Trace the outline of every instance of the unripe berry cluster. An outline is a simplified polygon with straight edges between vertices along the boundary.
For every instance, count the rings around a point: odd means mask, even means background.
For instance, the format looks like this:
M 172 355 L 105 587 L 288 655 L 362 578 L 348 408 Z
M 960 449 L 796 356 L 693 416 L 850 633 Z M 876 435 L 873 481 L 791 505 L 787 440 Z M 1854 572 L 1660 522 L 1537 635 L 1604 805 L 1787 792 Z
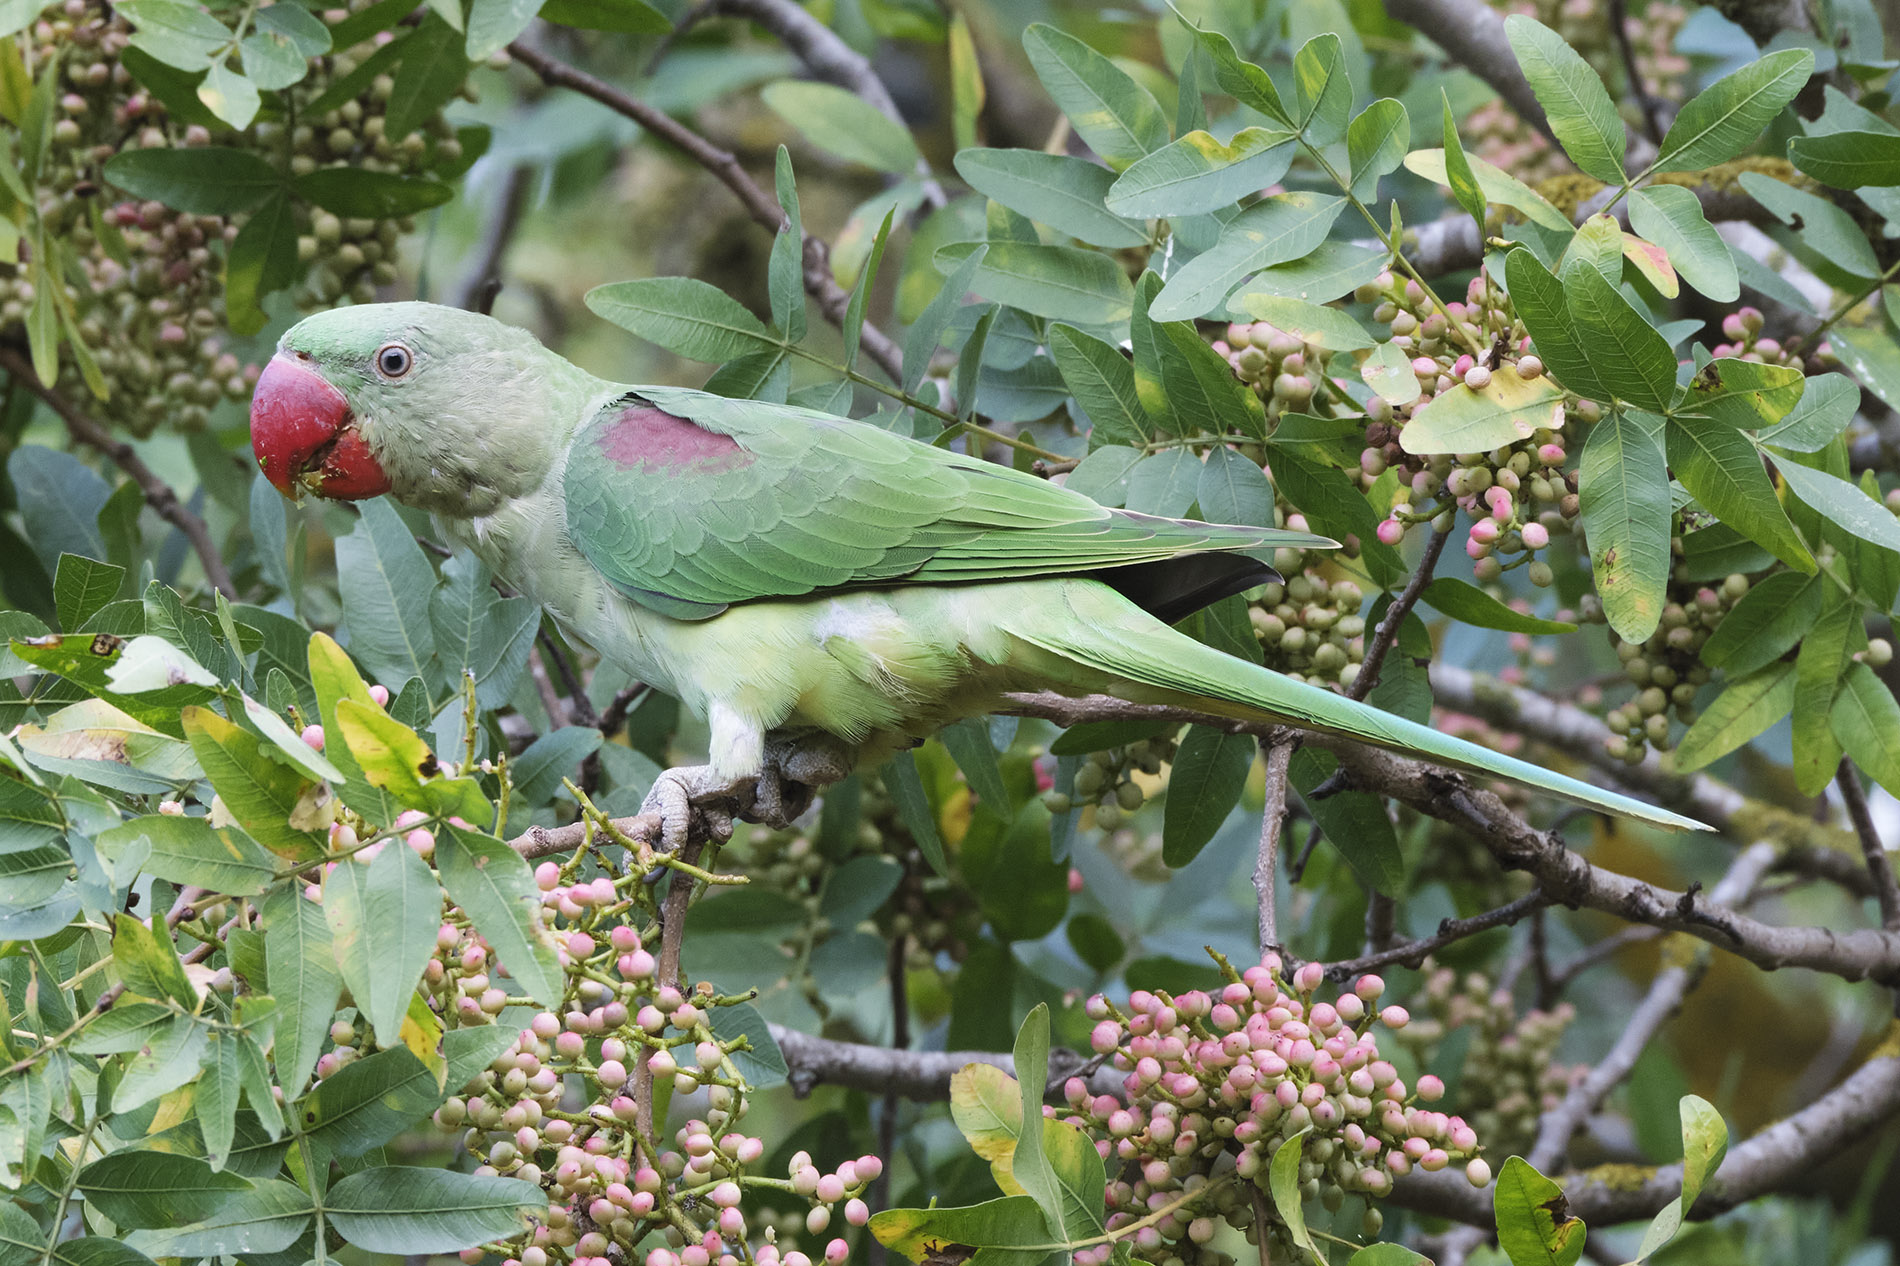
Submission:
M 1265 322 L 1231 324 L 1223 337 L 1212 344 L 1215 350 L 1227 358 L 1236 375 L 1259 395 L 1267 411 L 1269 427 L 1284 413 L 1323 412 L 1326 402 L 1344 398 L 1328 383 L 1324 373 L 1326 351 Z
M 1433 1057 L 1442 1038 L 1454 1030 L 1470 1027 L 1472 1032 L 1459 1085 L 1459 1100 L 1488 1147 L 1499 1154 L 1524 1153 L 1533 1142 L 1540 1114 L 1553 1108 L 1586 1069 L 1554 1062 L 1562 1036 L 1574 1018 L 1574 1009 L 1565 1002 L 1548 1011 L 1533 1009 L 1520 1016 L 1510 995 L 1480 971 L 1461 976 L 1449 968 L 1435 967 L 1427 960 L 1424 992 L 1414 1002 L 1423 1013 L 1397 1040 L 1414 1050 L 1422 1061 Z
M 241 365 L 217 337 L 225 316 L 218 248 L 229 249 L 246 217 L 181 213 L 154 201 L 111 201 L 101 169 L 120 152 L 224 145 L 255 151 L 275 166 L 288 158 L 293 175 L 327 165 L 418 175 L 457 167 L 461 147 L 439 113 L 407 138 L 387 138 L 382 124 L 393 85 L 388 76 L 377 77 L 361 94 L 285 138 L 284 125 L 264 118 L 242 133 L 179 122 L 120 60 L 133 28 L 101 0 L 65 0 L 15 38 L 28 67 L 56 64 L 55 117 L 35 194 L 42 225 L 78 278 L 60 280 L 73 317 L 70 328 L 87 350 L 106 394 L 86 405 L 102 420 L 144 436 L 163 424 L 187 431 L 204 427 L 219 402 L 246 400 L 255 384 L 258 367 Z M 344 219 L 297 203 L 301 262 L 316 265 L 304 303 L 374 299 L 376 286 L 395 281 L 399 236 L 414 226 L 407 220 Z M 22 241 L 18 264 L 0 264 L 0 335 L 18 340 L 38 294 L 29 276 L 31 245 Z M 308 77 L 284 94 L 302 102 L 315 100 L 374 49 L 369 44 L 314 60 Z M 323 14 L 332 26 L 372 0 L 352 0 L 352 6 Z M 67 373 L 82 363 L 69 345 L 62 351 Z
M 1123 1011 L 1098 994 L 1085 1005 L 1095 1024 L 1090 1044 L 1124 1074 L 1125 1099 L 1091 1095 L 1079 1077 L 1065 1083 L 1066 1113 L 1045 1109 L 1099 1137 L 1096 1148 L 1115 1168 L 1107 1190 L 1108 1230 L 1129 1226 L 1167 1208 L 1168 1212 L 1134 1230 L 1135 1253 L 1147 1260 L 1192 1259 L 1212 1235 L 1216 1218 L 1244 1228 L 1256 1244 L 1264 1234 L 1291 1261 L 1281 1225 L 1257 1226 L 1253 1192 L 1267 1192 L 1270 1164 L 1280 1144 L 1306 1129 L 1300 1172 L 1301 1196 L 1337 1210 L 1349 1195 L 1377 1198 L 1391 1190 L 1392 1180 L 1416 1167 L 1430 1172 L 1461 1162 L 1474 1186 L 1490 1182 L 1489 1164 L 1477 1157 L 1479 1134 L 1462 1118 L 1430 1109 L 1445 1087 L 1429 1074 L 1410 1087 L 1380 1054 L 1374 1023 L 1399 1032 L 1410 1020 L 1403 1006 L 1377 1007 L 1384 982 L 1368 975 L 1330 1003 L 1315 997 L 1324 975 L 1317 963 L 1283 976 L 1280 958 L 1270 954 L 1216 992 L 1135 991 Z M 1076 1255 L 1083 1266 L 1099 1266 L 1110 1254 L 1107 1246 Z
M 1750 577 L 1735 572 L 1716 585 L 1701 585 L 1686 593 L 1688 586 L 1674 582 L 1656 632 L 1644 643 L 1631 643 L 1611 634 L 1622 670 L 1638 691 L 1632 698 L 1607 712 L 1604 718 L 1612 733 L 1605 746 L 1612 757 L 1639 763 L 1648 747 L 1665 750 L 1675 746 L 1670 714 L 1685 726 L 1695 721 L 1694 698 L 1713 673 L 1699 659 L 1702 646 L 1751 587 Z
M 1282 673 L 1316 685 L 1353 686 L 1364 656 L 1365 620 L 1358 614 L 1365 595 L 1353 580 L 1327 581 L 1316 569 L 1287 573 L 1285 583 L 1269 583 L 1250 606 L 1249 617 L 1255 637 L 1260 642 L 1267 665 Z M 1289 517 L 1289 526 L 1301 516 Z

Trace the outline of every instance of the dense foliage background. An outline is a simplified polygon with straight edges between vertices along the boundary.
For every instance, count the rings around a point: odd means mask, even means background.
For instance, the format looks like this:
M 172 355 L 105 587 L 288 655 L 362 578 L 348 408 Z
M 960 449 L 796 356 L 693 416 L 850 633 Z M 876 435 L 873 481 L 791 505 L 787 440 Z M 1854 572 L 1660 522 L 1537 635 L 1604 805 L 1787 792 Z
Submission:
M 1899 137 L 1884 13 L 1869 4 L 1193 0 L 1173 6 L 910 0 L 359 0 L 335 10 L 291 0 L 0 1 L 0 496 L 0 1000 L 0 1264 L 236 1260 L 257 1265 L 460 1252 L 466 1262 L 795 1266 L 823 1260 L 1265 1262 L 1891 1262 L 1900 969 L 1900 729 L 1890 619 L 1900 587 Z M 810 405 L 1021 466 L 1135 511 L 1323 531 L 1347 548 L 1280 558 L 1287 582 L 1220 602 L 1183 626 L 1217 647 L 1502 749 L 1637 792 L 1715 825 L 1704 838 L 1654 831 L 1313 735 L 1037 695 L 838 785 L 791 831 L 748 826 L 662 856 L 638 807 L 659 770 L 704 752 L 703 723 L 577 645 L 402 507 L 283 501 L 250 462 L 244 405 L 275 337 L 304 311 L 399 296 L 490 308 L 599 374 Z

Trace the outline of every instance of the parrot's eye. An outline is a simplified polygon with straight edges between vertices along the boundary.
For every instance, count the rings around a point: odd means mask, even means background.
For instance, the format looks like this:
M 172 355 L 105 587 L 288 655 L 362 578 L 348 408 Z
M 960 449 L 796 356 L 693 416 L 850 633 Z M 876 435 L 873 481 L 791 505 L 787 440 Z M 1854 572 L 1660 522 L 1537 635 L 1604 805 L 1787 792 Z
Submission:
M 412 367 L 413 357 L 407 348 L 399 344 L 389 344 L 378 350 L 375 355 L 374 362 L 379 374 L 387 379 L 398 379 L 407 374 Z

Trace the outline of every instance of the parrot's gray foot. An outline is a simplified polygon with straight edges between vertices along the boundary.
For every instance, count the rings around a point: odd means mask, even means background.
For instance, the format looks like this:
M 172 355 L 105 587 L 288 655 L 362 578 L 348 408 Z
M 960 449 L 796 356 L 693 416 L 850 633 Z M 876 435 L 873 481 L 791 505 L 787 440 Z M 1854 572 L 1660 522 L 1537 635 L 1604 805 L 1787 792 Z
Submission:
M 744 817 L 781 830 L 809 809 L 816 792 L 848 776 L 855 765 L 851 755 L 823 736 L 802 735 L 795 738 L 769 738 L 765 744 L 763 767 L 758 779 L 751 808 Z
M 706 834 L 720 842 L 731 837 L 734 815 L 749 806 L 753 797 L 753 778 L 721 779 L 710 765 L 668 768 L 659 775 L 643 801 L 640 813 L 658 815 L 661 824 L 659 846 L 664 852 L 677 852 L 687 842 L 697 813 Z

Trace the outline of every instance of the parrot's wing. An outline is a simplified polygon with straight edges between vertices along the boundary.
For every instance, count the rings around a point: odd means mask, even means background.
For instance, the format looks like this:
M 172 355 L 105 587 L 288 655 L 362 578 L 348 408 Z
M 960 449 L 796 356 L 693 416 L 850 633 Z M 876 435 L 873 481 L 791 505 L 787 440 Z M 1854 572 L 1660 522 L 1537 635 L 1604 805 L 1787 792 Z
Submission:
M 643 387 L 602 410 L 576 436 L 563 477 L 569 534 L 589 561 L 630 598 L 677 618 L 706 618 L 733 603 L 860 586 L 1021 578 L 1136 567 L 1189 554 L 1270 552 L 1275 546 L 1330 547 L 1335 542 L 1305 533 L 1174 520 L 1106 509 L 1085 496 L 1031 475 L 919 443 L 872 426 L 790 406 L 732 400 L 684 389 Z

